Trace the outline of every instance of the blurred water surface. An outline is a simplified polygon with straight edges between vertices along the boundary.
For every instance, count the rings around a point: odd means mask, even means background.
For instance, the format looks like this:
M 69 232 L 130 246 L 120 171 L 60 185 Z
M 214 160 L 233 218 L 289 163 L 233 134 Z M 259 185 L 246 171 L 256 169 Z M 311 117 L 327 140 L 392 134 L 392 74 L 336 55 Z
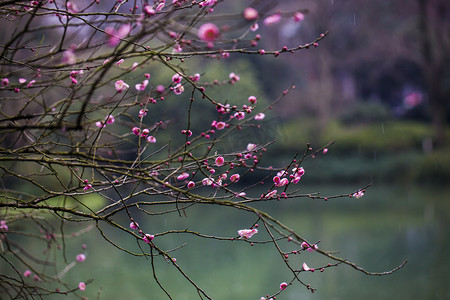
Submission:
M 446 186 L 432 187 L 408 185 L 373 184 L 362 199 L 344 198 L 329 202 L 307 199 L 289 200 L 258 205 L 312 242 L 318 241 L 321 249 L 338 251 L 337 255 L 346 258 L 373 272 L 385 272 L 408 260 L 407 265 L 401 270 L 389 276 L 367 276 L 347 266 L 329 269 L 324 272 L 302 273 L 302 280 L 318 290 L 313 295 L 300 285 L 290 286 L 278 299 L 429 299 L 450 299 L 450 271 L 450 261 L 447 250 L 450 246 L 449 222 L 450 208 L 450 188 Z M 256 299 L 277 291 L 281 282 L 290 280 L 291 276 L 272 246 L 266 245 L 251 246 L 246 243 L 217 241 L 209 239 L 195 239 L 191 236 L 180 234 L 162 238 L 155 238 L 155 243 L 166 249 L 184 246 L 172 253 L 188 275 L 214 299 Z M 168 299 L 154 282 L 150 260 L 128 255 L 107 244 L 96 231 L 80 238 L 88 245 L 88 257 L 84 265 L 79 266 L 68 274 L 75 281 L 81 278 L 95 278 L 83 294 L 93 299 Z M 255 220 L 247 214 L 228 209 L 200 206 L 187 209 L 185 217 L 178 215 L 141 219 L 140 225 L 149 232 L 188 228 L 208 234 L 227 237 L 236 236 L 236 230 L 250 226 Z M 196 290 L 167 263 L 159 259 L 155 264 L 159 280 L 175 299 L 198 299 Z M 321 191 L 325 195 L 347 193 L 358 188 L 354 186 L 328 186 L 303 186 L 303 192 Z M 329 262 L 316 254 L 305 252 L 289 258 L 300 268 L 302 261 L 313 267 Z M 135 242 L 112 235 L 116 243 L 139 252 Z M 261 231 L 251 239 L 260 240 L 268 237 Z

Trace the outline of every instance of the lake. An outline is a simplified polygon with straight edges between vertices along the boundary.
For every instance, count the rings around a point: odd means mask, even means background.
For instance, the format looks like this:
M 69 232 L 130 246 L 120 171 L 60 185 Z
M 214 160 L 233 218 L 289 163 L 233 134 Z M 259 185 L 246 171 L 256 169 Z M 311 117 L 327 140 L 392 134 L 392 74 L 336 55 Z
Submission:
M 311 242 L 319 241 L 320 249 L 337 251 L 337 256 L 346 258 L 371 272 L 385 272 L 408 260 L 404 268 L 388 276 L 369 276 L 343 265 L 320 272 L 301 273 L 301 279 L 318 290 L 313 294 L 299 284 L 291 286 L 276 299 L 312 299 L 316 300 L 365 299 L 450 299 L 450 259 L 447 252 L 450 247 L 449 217 L 450 213 L 450 188 L 446 186 L 429 186 L 374 184 L 367 191 L 365 196 L 359 199 L 343 198 L 328 201 L 307 199 L 294 199 L 257 204 Z M 259 299 L 263 296 L 277 292 L 281 282 L 291 280 L 291 275 L 271 245 L 250 245 L 246 243 L 197 239 L 189 235 L 178 234 L 155 238 L 154 243 L 165 249 L 181 248 L 171 253 L 187 274 L 214 299 Z M 87 244 L 87 260 L 68 273 L 67 278 L 76 282 L 90 278 L 95 279 L 82 294 L 94 300 L 99 294 L 99 299 L 168 299 L 154 282 L 149 260 L 128 255 L 107 244 L 95 230 L 79 238 L 78 242 Z M 199 206 L 188 209 L 185 216 L 174 215 L 141 219 L 139 224 L 151 233 L 157 233 L 165 230 L 190 228 L 207 234 L 229 237 L 236 236 L 237 229 L 248 228 L 255 220 L 254 216 L 230 209 L 207 206 Z M 160 259 L 155 263 L 158 278 L 175 299 L 199 299 L 195 289 L 166 262 Z M 352 192 L 360 187 L 348 185 L 305 186 L 301 192 L 321 191 L 326 196 Z M 300 268 L 302 262 L 307 262 L 310 267 L 329 262 L 316 253 L 304 252 L 289 259 Z M 114 239 L 118 244 L 138 251 L 135 242 L 115 234 Z M 252 240 L 261 240 L 265 238 L 262 227 Z

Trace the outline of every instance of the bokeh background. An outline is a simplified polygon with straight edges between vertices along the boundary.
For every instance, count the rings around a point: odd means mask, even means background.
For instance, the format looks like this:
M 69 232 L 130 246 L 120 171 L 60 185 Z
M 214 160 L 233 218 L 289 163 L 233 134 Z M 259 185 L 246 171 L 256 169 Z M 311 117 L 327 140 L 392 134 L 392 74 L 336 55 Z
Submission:
M 371 183 L 362 199 L 345 198 L 326 202 L 309 199 L 299 199 L 258 205 L 311 241 L 320 241 L 319 248 L 337 251 L 339 256 L 347 258 L 370 271 L 379 272 L 387 271 L 408 260 L 403 269 L 387 277 L 370 277 L 345 266 L 304 275 L 303 279 L 318 290 L 314 295 L 301 286 L 291 287 L 277 299 L 450 299 L 450 259 L 447 252 L 450 247 L 450 131 L 448 125 L 450 106 L 450 8 L 447 0 L 382 1 L 330 0 L 311 1 L 281 1 L 276 9 L 283 11 L 301 10 L 305 15 L 304 22 L 295 22 L 288 16 L 272 27 L 260 24 L 261 39 L 256 48 L 279 49 L 280 45 L 292 47 L 310 42 L 325 32 L 329 33 L 318 47 L 276 57 L 231 55 L 228 61 L 191 59 L 186 62 L 190 70 L 203 74 L 202 81 L 225 80 L 230 72 L 239 73 L 241 80 L 232 88 L 214 88 L 212 92 L 215 97 L 234 103 L 245 103 L 249 95 L 257 95 L 260 105 L 268 104 L 293 84 L 297 87 L 266 113 L 263 130 L 256 128 L 247 133 L 245 140 L 261 143 L 275 141 L 265 155 L 265 165 L 284 166 L 292 159 L 293 153 L 303 152 L 308 142 L 316 149 L 329 142 L 334 141 L 328 152 L 305 162 L 306 175 L 302 178 L 301 191 L 306 193 L 319 192 L 328 196 L 348 193 Z M 291 278 L 273 248 L 172 236 L 161 242 L 168 248 L 182 247 L 174 253 L 177 261 L 193 279 L 216 299 L 255 299 L 277 291 L 280 283 Z M 79 243 L 88 245 L 86 265 L 80 264 L 66 275 L 68 279 L 95 278 L 84 294 L 92 299 L 166 299 L 153 281 L 150 263 L 144 259 L 130 256 L 107 244 L 95 229 L 77 239 Z M 207 233 L 231 236 L 249 224 L 248 215 L 210 207 L 191 208 L 186 216 L 177 215 L 142 219 L 140 226 L 162 230 L 189 228 Z M 157 262 L 158 277 L 176 299 L 194 299 L 196 291 L 165 262 Z M 170 114 L 173 123 L 183 120 L 186 107 L 169 101 L 157 114 L 164 116 Z M 259 1 L 237 1 L 222 4 L 216 11 L 241 11 L 250 5 L 261 10 Z M 198 103 L 200 111 L 193 113 L 193 129 L 214 118 L 214 110 L 209 115 Z M 324 262 L 312 253 L 305 253 L 294 259 L 312 266 Z M 138 249 L 134 241 L 121 241 L 121 236 L 104 228 L 105 232 L 122 246 Z M 172 75 L 156 67 L 150 71 L 155 81 Z M 169 140 L 171 131 L 167 131 L 159 141 Z M 232 149 L 234 141 L 230 139 L 223 147 Z M 82 248 L 72 248 L 74 256 Z

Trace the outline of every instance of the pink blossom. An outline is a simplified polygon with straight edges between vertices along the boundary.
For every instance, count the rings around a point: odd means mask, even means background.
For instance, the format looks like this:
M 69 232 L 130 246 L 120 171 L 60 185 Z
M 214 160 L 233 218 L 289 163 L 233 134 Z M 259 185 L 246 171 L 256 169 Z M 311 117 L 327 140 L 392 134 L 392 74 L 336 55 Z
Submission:
M 85 291 L 86 287 L 86 284 L 84 282 L 80 282 L 78 286 L 79 290 L 81 291 Z
M 179 73 L 177 73 L 173 75 L 172 78 L 172 82 L 176 84 L 180 83 L 183 78 Z
M 257 145 L 255 144 L 249 143 L 247 146 L 247 151 L 252 151 L 256 149 Z
M 86 260 L 86 258 L 85 254 L 81 254 L 83 253 L 79 254 L 76 256 L 76 259 L 78 262 L 82 262 Z
M 187 185 L 188 188 L 193 188 L 195 185 L 196 184 L 192 181 L 189 181 Z
M 131 229 L 138 229 L 139 225 L 138 223 L 133 221 L 134 222 L 131 222 L 129 226 L 130 226 Z
M 216 166 L 219 166 L 217 167 L 223 166 L 225 161 L 223 157 L 221 156 L 220 156 L 216 158 L 215 161 Z
M 161 93 L 163 93 L 165 89 L 166 88 L 162 85 L 158 85 L 156 88 L 156 92 Z
M 3 231 L 8 231 L 8 227 L 5 220 L 1 220 L 0 223 L 0 230 Z
M 275 14 L 270 16 L 269 16 L 263 20 L 264 24 L 267 26 L 279 23 L 281 19 L 281 15 L 278 13 Z
M 247 239 L 251 238 L 254 234 L 258 233 L 258 230 L 256 229 L 240 229 L 242 230 L 238 230 L 238 232 L 239 236 L 244 238 Z
M 124 59 L 120 59 L 120 60 L 116 62 L 117 67 L 118 66 L 124 62 Z
M 19 78 L 18 82 L 19 80 L 19 84 L 20 82 L 22 84 L 26 82 L 27 80 L 24 78 Z
M 155 15 L 156 13 L 156 12 L 151 6 L 147 4 L 148 5 L 144 5 L 143 10 L 145 14 L 145 15 L 150 16 Z
M 237 112 L 234 114 L 234 118 L 238 119 L 236 120 L 241 120 L 245 118 L 245 113 L 243 112 Z
M 241 192 L 237 194 L 236 197 L 242 197 L 246 196 L 246 193 L 245 192 Z
M 105 28 L 105 31 L 108 36 L 108 44 L 110 47 L 114 47 L 118 45 L 122 39 L 128 35 L 130 33 L 131 29 L 131 25 L 129 24 L 125 24 L 120 27 L 118 31 L 114 28 L 113 27 L 109 27 Z
M 250 31 L 254 32 L 258 30 L 259 28 L 259 24 L 257 23 L 255 23 L 250 27 Z
M 26 270 L 23 274 L 24 277 L 30 277 L 32 273 L 30 270 Z
M 145 235 L 143 238 L 143 241 L 148 244 L 150 244 L 153 239 L 154 239 L 154 235 L 146 234 Z
M 305 271 L 310 271 L 311 270 L 307 265 L 305 262 L 302 264 L 302 269 Z
M 148 109 L 144 108 L 140 110 L 139 113 L 139 118 L 142 118 L 147 115 Z
M 149 136 L 147 139 L 148 142 L 151 143 L 156 143 L 156 138 L 153 136 Z
M 127 84 L 122 80 L 119 80 L 115 82 L 115 89 L 116 89 L 118 93 L 120 93 L 125 90 L 129 88 L 129 85 Z
M 257 98 L 254 96 L 249 96 L 248 99 L 249 102 L 253 104 L 255 104 L 257 102 Z
M 177 179 L 177 180 L 181 180 L 180 181 L 185 179 L 189 177 L 189 174 L 185 172 L 184 172 L 178 176 Z
M 157 4 L 156 11 L 161 11 L 165 5 L 165 1 L 161 1 L 158 5 Z
M 6 86 L 9 85 L 9 79 L 7 78 L 3 78 L 2 81 L 2 85 Z
M 138 135 L 140 135 L 140 128 L 138 127 L 133 127 L 132 130 L 133 134 Z
M 213 184 L 213 180 L 210 178 L 205 178 L 202 180 L 202 184 L 205 185 L 211 185 Z
M 236 74 L 232 72 L 232 73 L 229 74 L 229 77 L 232 83 L 234 83 L 240 80 L 240 77 Z
M 326 154 L 328 152 L 328 148 L 324 148 L 323 150 L 323 154 Z
M 239 181 L 240 177 L 240 175 L 238 174 L 234 174 L 230 176 L 230 178 L 231 182 L 235 182 Z
M 287 288 L 288 284 L 286 282 L 282 282 L 280 285 L 280 288 L 281 290 L 285 290 Z
M 361 190 L 357 192 L 352 195 L 352 197 L 359 199 L 360 198 L 364 196 L 364 192 Z
M 299 22 L 303 21 L 305 16 L 301 12 L 297 12 L 295 13 L 293 18 L 295 22 Z
M 219 130 L 223 130 L 226 126 L 226 123 L 221 121 L 222 122 L 217 122 L 215 128 Z
M 199 73 L 197 73 L 192 76 L 192 81 L 196 82 L 199 81 L 200 77 L 201 77 Z
M 142 130 L 141 137 L 146 137 L 149 133 L 150 132 L 149 129 L 146 128 Z
M 188 136 L 189 137 L 193 135 L 191 134 L 193 134 L 191 130 L 182 130 L 181 133 Z
M 251 7 L 247 7 L 243 12 L 244 18 L 247 20 L 256 20 L 259 16 L 258 11 L 255 9 Z
M 106 119 L 106 123 L 108 124 L 112 124 L 116 121 L 115 120 L 114 116 L 110 115 L 108 115 Z
M 33 79 L 32 81 L 31 79 L 27 85 L 28 89 L 29 88 L 37 81 Z
M 92 188 L 92 185 L 90 184 L 86 184 L 86 186 L 82 189 L 86 191 Z
M 102 121 L 98 121 L 95 123 L 97 127 L 101 128 L 105 126 L 105 125 Z
M 62 59 L 62 62 L 68 64 L 68 65 L 72 65 L 76 63 L 76 57 L 72 49 L 66 49 L 68 50 L 64 51 Z
M 271 190 L 273 191 L 269 191 L 265 196 L 265 198 L 270 199 L 270 198 L 274 198 L 276 196 L 277 190 Z
M 136 90 L 141 91 L 145 90 L 147 85 L 148 85 L 148 81 L 149 82 L 147 79 L 145 80 L 141 83 L 135 85 Z
M 180 95 L 183 91 L 184 93 L 184 86 L 180 83 L 176 85 L 173 90 L 175 91 L 173 92 L 177 95 Z
M 213 42 L 218 38 L 220 34 L 219 29 L 215 24 L 211 23 L 206 23 L 202 25 L 201 25 L 198 31 L 198 36 L 202 41 L 207 42 Z
M 253 118 L 256 120 L 263 120 L 265 118 L 265 114 L 263 113 L 259 113 Z
M 129 68 L 133 71 L 134 71 L 138 68 L 136 67 L 140 64 L 138 62 L 134 62 L 131 68 Z

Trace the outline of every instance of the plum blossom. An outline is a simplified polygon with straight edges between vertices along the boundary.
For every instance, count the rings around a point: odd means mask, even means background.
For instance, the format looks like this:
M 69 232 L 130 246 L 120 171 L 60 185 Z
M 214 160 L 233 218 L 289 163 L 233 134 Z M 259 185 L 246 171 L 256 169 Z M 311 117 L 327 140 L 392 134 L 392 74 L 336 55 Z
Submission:
M 248 99 L 249 102 L 253 104 L 255 104 L 257 102 L 257 98 L 254 96 L 249 96 Z
M 305 262 L 302 264 L 302 269 L 305 271 L 311 271 L 314 270 L 310 268 L 310 266 L 309 268 Z
M 251 238 L 254 234 L 258 233 L 258 231 L 255 227 L 254 229 L 244 229 L 238 230 L 238 233 L 240 237 L 247 239 Z
M 8 78 L 4 78 L 0 81 L 3 83 L 1 84 L 5 86 L 9 85 L 9 79 Z
M 146 128 L 142 130 L 141 137 L 145 137 L 144 138 L 149 134 L 150 130 Z
M 179 95 L 184 92 L 184 86 L 180 83 L 178 83 L 174 88 L 173 90 L 176 95 Z
M 256 149 L 257 145 L 255 144 L 249 143 L 247 146 L 247 151 L 254 151 Z
M 156 138 L 153 136 L 148 136 L 147 138 L 147 142 L 152 143 L 156 143 Z
M 263 113 L 259 113 L 253 118 L 256 120 L 263 120 L 265 118 L 265 114 Z
M 244 18 L 247 20 L 256 20 L 259 16 L 258 11 L 255 9 L 251 7 L 247 7 L 243 12 Z
M 246 193 L 245 192 L 241 192 L 237 194 L 236 197 L 242 197 L 246 196 Z
M 277 13 L 272 15 L 264 19 L 263 23 L 267 26 L 279 23 L 281 19 L 281 14 Z
M 223 130 L 226 126 L 226 123 L 221 121 L 222 122 L 217 122 L 215 126 L 215 128 L 219 130 Z
M 303 21 L 305 16 L 301 12 L 297 12 L 295 13 L 293 18 L 295 22 L 301 22 Z
M 146 234 L 145 234 L 143 238 L 143 241 L 148 244 L 150 244 L 153 239 L 154 239 L 154 235 Z
M 8 231 L 8 227 L 5 220 L 1 220 L 0 223 L 0 231 Z
M 139 224 L 138 223 L 133 221 L 134 222 L 131 222 L 129 226 L 130 226 L 131 229 L 138 229 Z
M 30 270 L 26 270 L 23 274 L 24 277 L 30 277 L 32 273 Z
M 232 72 L 232 73 L 229 74 L 230 81 L 232 84 L 240 80 L 240 77 L 236 74 Z
M 271 190 L 273 191 L 269 191 L 265 196 L 265 198 L 270 199 L 270 198 L 274 198 L 276 196 L 277 190 Z
M 189 181 L 187 185 L 188 188 L 193 188 L 195 185 L 196 184 L 192 181 Z
M 258 30 L 259 28 L 259 27 L 258 23 L 254 23 L 254 24 L 250 26 L 250 31 L 254 32 Z
M 145 80 L 141 83 L 135 85 L 136 90 L 141 91 L 145 90 L 149 82 L 147 79 Z
M 79 254 L 76 256 L 76 259 L 78 262 L 82 262 L 86 260 L 86 258 L 85 254 L 81 254 L 83 253 Z
M 197 74 L 194 74 L 191 78 L 192 81 L 196 82 L 200 80 L 201 75 L 199 73 L 195 73 Z
M 180 181 L 185 179 L 189 177 L 189 174 L 185 172 L 184 172 L 178 176 L 177 179 L 177 180 L 181 180 Z
M 144 5 L 143 10 L 145 14 L 145 15 L 150 16 L 152 16 L 156 14 L 156 12 L 151 6 L 147 4 L 148 5 Z
M 205 178 L 202 180 L 202 184 L 205 185 L 211 185 L 213 184 L 213 180 L 210 178 Z
M 234 118 L 238 119 L 236 120 L 241 120 L 245 118 L 245 113 L 243 112 L 237 112 L 234 114 Z
M 66 49 L 68 50 L 64 51 L 62 58 L 62 62 L 68 64 L 68 65 L 72 65 L 76 63 L 76 55 L 74 53 L 73 49 Z
M 116 89 L 118 93 L 120 93 L 125 90 L 129 88 L 129 85 L 127 84 L 122 80 L 119 80 L 115 82 L 115 89 Z
M 162 93 L 163 93 L 165 89 L 166 88 L 162 85 L 158 85 L 155 90 L 157 91 L 155 92 Z
M 177 73 L 173 75 L 172 78 L 172 82 L 176 84 L 180 83 L 183 78 L 179 73 Z
M 287 288 L 288 284 L 286 282 L 282 282 L 280 285 L 280 288 L 281 290 L 285 290 Z
M 140 128 L 138 127 L 133 127 L 132 130 L 133 134 L 138 135 L 140 135 Z
M 108 124 L 112 124 L 116 121 L 115 120 L 114 116 L 110 115 L 108 115 L 106 119 L 106 123 Z
M 216 166 L 219 166 L 217 167 L 223 166 L 225 161 L 223 157 L 221 156 L 220 156 L 216 158 L 215 161 Z
M 81 291 L 85 291 L 86 287 L 86 284 L 84 282 L 80 282 L 78 286 L 79 290 Z
M 219 29 L 215 24 L 211 23 L 206 23 L 202 25 L 201 25 L 198 31 L 198 36 L 202 41 L 210 43 L 214 42 L 219 36 L 220 34 Z
M 230 178 L 231 182 L 235 182 L 239 181 L 240 177 L 240 175 L 238 174 L 234 174 L 230 176 Z
M 352 195 L 352 197 L 359 199 L 360 198 L 364 196 L 364 192 L 365 191 L 361 190 L 357 192 Z
M 120 27 L 118 31 L 114 28 L 113 27 L 109 27 L 105 28 L 105 31 L 108 36 L 108 44 L 110 47 L 114 47 L 118 45 L 122 39 L 128 35 L 130 33 L 131 29 L 131 25 L 129 24 L 125 24 Z

